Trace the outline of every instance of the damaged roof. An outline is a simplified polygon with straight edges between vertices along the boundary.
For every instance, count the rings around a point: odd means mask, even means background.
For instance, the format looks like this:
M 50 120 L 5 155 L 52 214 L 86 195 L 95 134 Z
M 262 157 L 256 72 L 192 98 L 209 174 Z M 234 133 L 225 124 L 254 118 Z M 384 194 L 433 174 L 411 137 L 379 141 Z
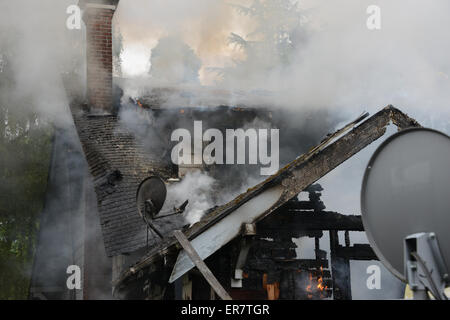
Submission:
M 321 143 L 293 161 L 261 183 L 251 188 L 228 203 L 219 207 L 192 226 L 185 233 L 186 237 L 191 241 L 236 211 L 242 206 L 260 194 L 275 187 L 282 189 L 278 200 L 266 210 L 258 216 L 257 221 L 261 220 L 313 183 L 386 133 L 386 128 L 391 122 L 401 130 L 410 127 L 420 127 L 419 123 L 394 107 L 389 105 L 365 121 L 361 122 L 367 115 L 362 116 L 334 133 L 327 136 Z M 122 274 L 115 282 L 114 287 L 116 294 L 129 282 L 135 280 L 143 270 L 147 268 L 154 269 L 153 264 L 160 265 L 161 258 L 175 257 L 182 248 L 173 236 L 167 236 L 159 246 L 153 248 L 133 266 L 126 270 Z M 235 225 L 236 235 L 240 233 L 241 225 Z
M 90 115 L 77 110 L 72 110 L 74 120 L 78 133 L 93 179 L 95 191 L 97 198 L 100 220 L 105 247 L 108 256 L 112 256 L 135 251 L 147 245 L 151 246 L 160 239 L 150 233 L 147 243 L 147 227 L 137 210 L 136 201 L 136 192 L 141 181 L 156 171 L 162 178 L 167 179 L 175 176 L 175 172 L 171 163 L 154 154 L 150 154 L 132 133 L 120 124 L 119 118 L 114 115 Z M 185 221 L 173 217 L 169 219 L 160 219 L 154 222 L 163 234 L 168 230 L 182 227 Z
M 242 122 L 256 117 L 256 110 L 249 108 L 219 106 L 208 108 L 198 107 L 194 108 L 188 107 L 177 108 L 173 107 L 159 120 L 151 123 L 147 122 L 149 114 L 157 116 L 166 109 L 155 111 L 151 106 L 133 103 L 123 106 L 119 115 L 107 114 L 90 114 L 85 105 L 74 102 L 71 107 L 74 121 L 94 184 L 95 192 L 97 198 L 99 215 L 105 248 L 108 256 L 131 253 L 145 247 L 152 247 L 162 240 L 152 231 L 147 232 L 147 226 L 138 212 L 136 201 L 136 193 L 141 182 L 146 178 L 155 174 L 166 180 L 178 177 L 177 167 L 171 161 L 167 146 L 168 138 L 165 134 L 170 131 L 172 117 L 181 117 L 185 119 L 197 118 L 201 119 L 206 118 L 215 125 L 219 123 L 226 124 L 237 119 Z M 156 228 L 164 235 L 181 228 L 187 224 L 183 216 L 171 216 L 153 221 Z M 166 202 L 163 207 L 170 210 L 173 203 Z M 210 110 L 215 116 L 203 111 Z M 236 111 L 240 113 L 238 119 L 235 115 Z M 128 117 L 134 119 L 130 125 Z M 143 134 L 141 129 L 145 130 L 152 128 Z M 231 117 L 223 117 L 228 113 Z M 136 117 L 140 118 L 134 123 Z M 157 135 L 157 139 L 151 138 Z

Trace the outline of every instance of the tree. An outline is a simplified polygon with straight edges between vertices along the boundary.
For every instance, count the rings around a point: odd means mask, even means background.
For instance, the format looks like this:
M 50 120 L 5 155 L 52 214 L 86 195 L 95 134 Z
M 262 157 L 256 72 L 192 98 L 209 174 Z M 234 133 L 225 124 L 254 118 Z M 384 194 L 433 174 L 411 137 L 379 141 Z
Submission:
M 244 51 L 246 58 L 241 61 L 234 61 L 233 67 L 223 68 L 220 72 L 225 82 L 235 82 L 244 79 L 256 86 L 263 85 L 269 75 L 277 71 L 282 73 L 284 68 L 288 66 L 292 60 L 293 55 L 302 39 L 301 16 L 297 3 L 291 0 L 254 0 L 249 7 L 238 5 L 232 5 L 240 14 L 251 17 L 256 23 L 256 28 L 246 36 L 242 36 L 235 33 L 231 33 L 229 39 L 230 44 L 233 44 L 236 48 Z
M 31 268 L 34 254 L 36 237 L 39 225 L 39 215 L 43 207 L 43 202 L 46 186 L 50 155 L 51 137 L 51 130 L 48 124 L 30 107 L 31 99 L 27 97 L 18 97 L 11 94 L 15 85 L 12 67 L 10 62 L 12 51 L 2 50 L 2 67 L 0 71 L 0 299 L 27 299 Z
M 151 65 L 150 72 L 152 78 L 163 83 L 170 84 L 195 83 L 199 83 L 199 71 L 202 63 L 193 50 L 179 38 L 174 36 L 169 36 L 160 39 L 157 44 L 152 50 L 150 61 Z

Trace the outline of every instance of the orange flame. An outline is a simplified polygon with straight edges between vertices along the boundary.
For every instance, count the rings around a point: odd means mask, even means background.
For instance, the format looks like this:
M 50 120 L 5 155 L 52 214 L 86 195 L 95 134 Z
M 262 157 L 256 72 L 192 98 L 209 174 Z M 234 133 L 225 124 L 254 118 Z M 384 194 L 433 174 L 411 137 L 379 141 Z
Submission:
M 314 298 L 313 297 L 313 289 L 318 291 L 320 294 L 320 298 L 323 298 L 327 296 L 325 292 L 328 288 L 324 283 L 323 276 L 323 268 L 321 265 L 320 270 L 321 275 L 317 275 L 317 279 L 315 279 L 313 284 L 313 273 L 309 271 L 309 285 L 307 285 L 306 290 L 308 299 Z
M 317 288 L 321 291 L 325 290 L 326 288 L 327 290 L 327 286 L 324 286 L 323 281 L 323 279 L 321 275 L 318 279 L 318 281 Z

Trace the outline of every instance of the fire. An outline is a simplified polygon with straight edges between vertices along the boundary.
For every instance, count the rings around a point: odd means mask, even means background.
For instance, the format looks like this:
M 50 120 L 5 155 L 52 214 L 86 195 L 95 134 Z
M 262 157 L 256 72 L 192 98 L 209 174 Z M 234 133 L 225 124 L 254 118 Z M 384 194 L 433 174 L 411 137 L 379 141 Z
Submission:
M 318 288 L 321 292 L 322 291 L 328 288 L 326 287 L 328 286 L 324 286 L 323 282 L 323 278 L 321 275 L 318 279 L 317 290 Z
M 323 278 L 323 267 L 320 267 L 320 275 L 318 275 L 316 279 L 313 280 L 313 272 L 309 272 L 309 283 L 306 287 L 307 299 L 312 299 L 314 295 L 314 293 L 321 298 L 327 297 L 327 295 L 326 291 L 328 288 L 325 284 Z
M 321 265 L 320 269 L 321 275 L 318 280 L 318 286 L 317 286 L 320 291 L 322 291 L 327 289 L 329 288 L 325 285 L 324 287 L 323 280 L 323 268 Z

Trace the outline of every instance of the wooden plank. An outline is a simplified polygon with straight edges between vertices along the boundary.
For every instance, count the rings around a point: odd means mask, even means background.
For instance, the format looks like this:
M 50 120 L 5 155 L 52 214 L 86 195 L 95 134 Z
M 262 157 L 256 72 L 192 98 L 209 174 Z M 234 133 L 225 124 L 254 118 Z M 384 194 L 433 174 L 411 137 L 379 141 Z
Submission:
M 205 259 L 241 233 L 241 227 L 243 223 L 250 223 L 257 219 L 258 215 L 274 205 L 278 200 L 283 192 L 281 186 L 275 186 L 254 197 L 235 210 L 232 214 L 228 215 L 222 219 L 220 223 L 216 223 L 195 238 L 191 238 L 190 242 L 192 246 L 202 259 Z M 181 250 L 177 258 L 177 261 L 170 277 L 169 282 L 171 283 L 195 266 L 184 250 Z
M 268 217 L 258 225 L 258 234 L 262 234 L 266 231 L 275 231 L 282 232 L 294 229 L 299 231 L 312 230 L 335 230 L 364 231 L 361 216 L 353 215 L 346 215 L 335 212 L 327 211 L 323 211 L 319 213 L 309 212 L 298 212 L 284 211 Z
M 344 258 L 350 260 L 379 260 L 378 258 L 369 244 L 355 244 L 354 246 L 348 247 L 338 246 L 336 249 L 336 255 L 342 258 Z
M 333 300 L 352 300 L 351 286 L 350 269 L 350 264 L 348 259 L 338 256 L 336 251 L 339 246 L 339 241 L 338 232 L 333 229 L 330 233 L 330 249 L 331 265 L 333 285 Z
M 267 288 L 268 300 L 278 300 L 280 291 L 279 288 L 279 284 L 280 283 L 276 282 L 272 284 L 267 284 Z
M 192 300 L 192 282 L 189 277 L 189 274 L 185 274 L 182 278 L 182 300 Z
M 318 269 L 321 267 L 328 268 L 328 260 L 304 259 L 280 260 L 274 260 L 270 258 L 258 258 L 260 259 L 249 261 L 248 266 L 250 269 L 267 272 L 268 270 L 275 269 L 290 270 L 295 271 L 301 269 L 310 269 L 314 268 Z
M 192 246 L 189 241 L 181 231 L 177 230 L 173 232 L 173 233 L 176 238 L 181 245 L 192 261 L 208 282 L 214 290 L 222 300 L 232 300 L 231 296 L 227 292 L 221 285 Z

